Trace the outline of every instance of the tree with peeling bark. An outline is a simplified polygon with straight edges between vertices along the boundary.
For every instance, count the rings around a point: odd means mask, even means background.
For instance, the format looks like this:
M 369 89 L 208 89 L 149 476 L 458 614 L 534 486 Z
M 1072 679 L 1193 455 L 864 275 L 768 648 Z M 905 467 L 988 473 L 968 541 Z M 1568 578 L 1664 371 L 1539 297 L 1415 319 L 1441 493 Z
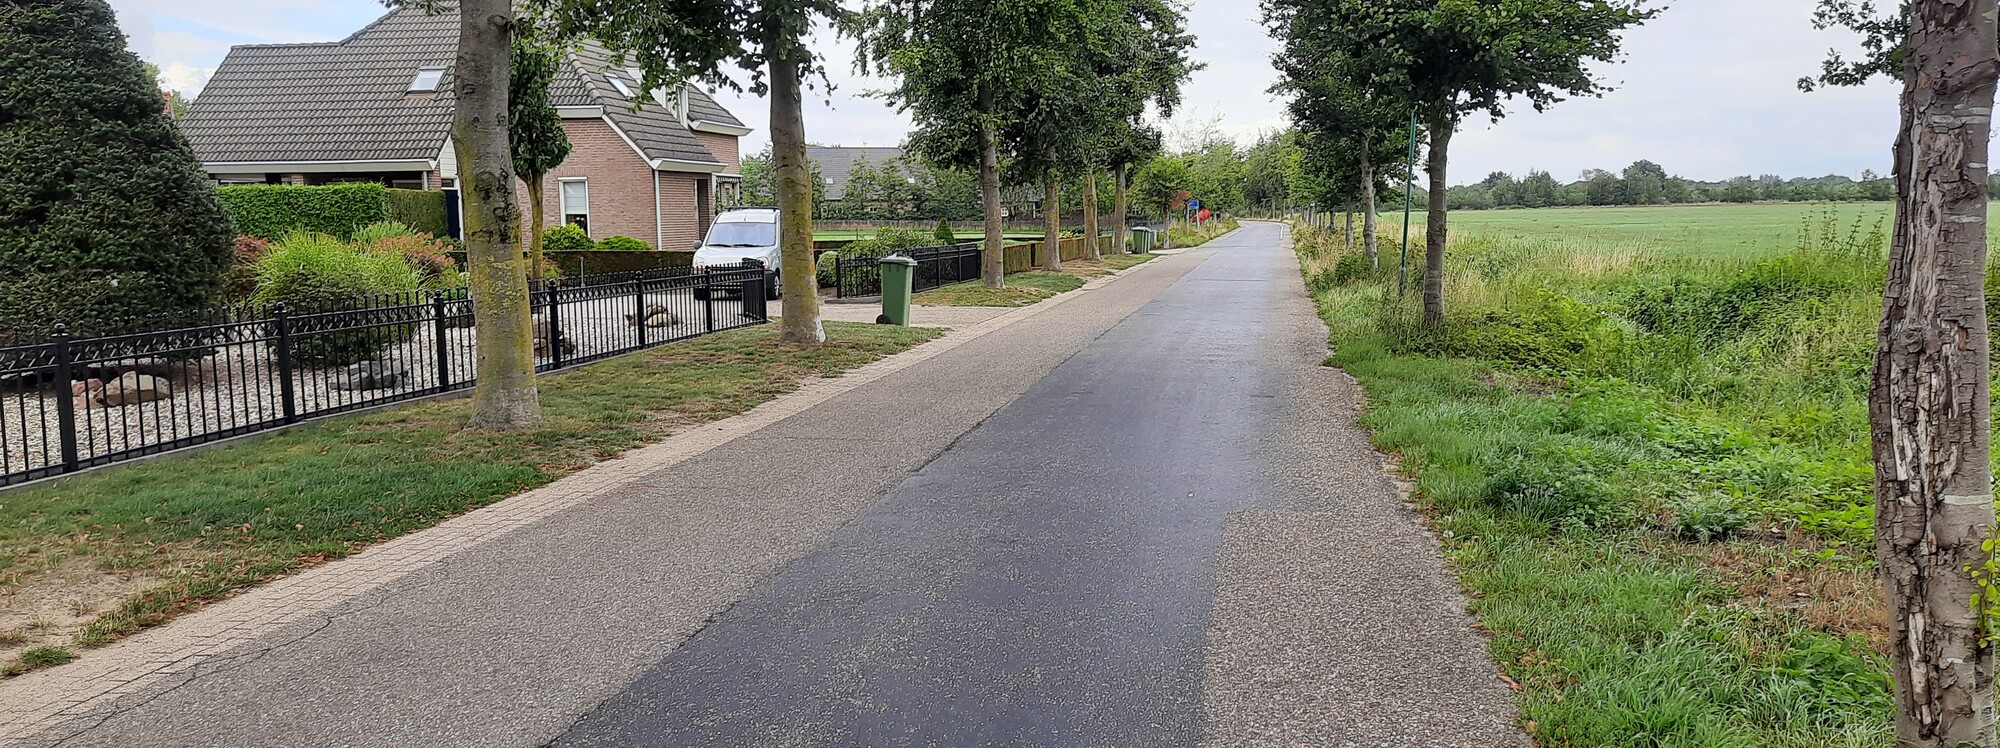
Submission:
M 986 288 L 1002 288 L 1005 283 L 1001 173 L 1014 158 L 1041 157 L 1041 153 L 1004 153 L 1003 129 L 1032 110 L 1037 92 L 1047 92 L 1046 78 L 1065 72 L 1075 51 L 1069 44 L 1075 32 L 1090 23 L 1089 3 L 1064 0 L 874 0 L 846 28 L 857 41 L 856 69 L 891 78 L 894 85 L 880 94 L 912 117 L 914 128 L 908 147 L 934 166 L 978 171 L 986 231 L 980 273 Z
M 525 0 L 559 37 L 594 37 L 643 71 L 643 89 L 671 88 L 692 80 L 733 89 L 740 86 L 725 68 L 732 67 L 750 74 L 750 90 L 770 100 L 771 174 L 780 214 L 781 284 L 785 305 L 779 340 L 790 344 L 824 343 L 812 246 L 813 176 L 807 156 L 801 97 L 807 81 L 823 72 L 807 38 L 821 21 L 837 22 L 845 16 L 837 0 Z
M 1390 101 L 1406 102 L 1426 124 L 1430 143 L 1426 167 L 1430 186 L 1422 319 L 1432 328 L 1444 324 L 1444 259 L 1448 237 L 1446 193 L 1451 138 L 1464 116 L 1483 111 L 1498 120 L 1509 100 L 1520 96 L 1540 112 L 1570 96 L 1596 96 L 1609 89 L 1585 68 L 1589 62 L 1609 62 L 1619 57 L 1621 32 L 1658 14 L 1642 0 L 1269 0 L 1266 8 L 1279 7 L 1311 23 L 1288 25 L 1289 33 L 1310 38 L 1317 52 L 1343 71 L 1369 71 L 1362 90 Z
M 1991 541 L 1996 531 L 1990 453 L 1990 346 L 1985 301 L 1991 112 L 2000 75 L 2000 39 L 1993 0 L 1912 0 L 1885 17 L 1867 1 L 1824 0 L 1816 19 L 1821 27 L 1844 26 L 1863 32 L 1868 55 L 1855 63 L 1830 55 L 1818 79 L 1803 79 L 1800 87 L 1859 84 L 1878 74 L 1900 73 L 1903 83 L 1900 128 L 1893 149 L 1897 202 L 1888 271 L 1869 399 L 1876 500 L 1876 550 L 1888 608 L 1898 744 L 1918 748 L 1995 747 L 1996 743 L 1992 614 L 1997 606 Z
M 462 215 L 462 241 L 469 269 L 469 292 L 475 314 L 476 380 L 468 429 L 505 431 L 537 428 L 544 424 L 533 361 L 531 312 L 526 267 L 519 240 L 521 217 L 514 186 L 513 159 L 509 144 L 509 93 L 512 43 L 518 22 L 512 0 L 390 0 L 389 6 L 408 5 L 435 12 L 458 10 L 459 35 L 452 77 L 454 108 L 451 135 L 460 171 L 461 193 L 466 206 Z
M 560 61 L 558 49 L 548 44 L 517 38 L 514 45 L 510 73 L 509 106 L 510 139 L 514 170 L 528 191 L 530 202 L 529 256 L 531 260 L 531 278 L 543 278 L 545 261 L 542 243 L 545 226 L 544 181 L 547 173 L 565 161 L 572 149 L 559 114 L 550 103 L 549 89 Z

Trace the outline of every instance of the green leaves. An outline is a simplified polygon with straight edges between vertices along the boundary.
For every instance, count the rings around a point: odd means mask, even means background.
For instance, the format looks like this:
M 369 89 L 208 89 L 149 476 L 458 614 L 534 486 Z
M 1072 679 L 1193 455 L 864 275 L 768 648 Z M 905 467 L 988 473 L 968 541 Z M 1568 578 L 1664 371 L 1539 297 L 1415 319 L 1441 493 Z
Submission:
M 550 102 L 549 89 L 560 61 L 560 54 L 554 47 L 527 40 L 525 35 L 516 39 L 511 55 L 508 108 L 510 141 L 515 174 L 532 186 L 535 180 L 561 164 L 573 148 L 563 128 L 560 116 Z

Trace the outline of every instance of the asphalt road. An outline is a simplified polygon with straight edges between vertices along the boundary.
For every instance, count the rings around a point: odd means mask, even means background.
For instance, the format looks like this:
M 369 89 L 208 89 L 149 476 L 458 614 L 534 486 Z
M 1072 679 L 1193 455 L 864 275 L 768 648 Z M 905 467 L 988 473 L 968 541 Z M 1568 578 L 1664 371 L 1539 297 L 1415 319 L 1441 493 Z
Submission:
M 1209 678 L 1204 665 L 1228 647 L 1209 638 L 1225 522 L 1234 511 L 1319 508 L 1278 478 L 1308 456 L 1287 443 L 1325 432 L 1314 426 L 1300 433 L 1298 399 L 1326 396 L 1296 389 L 1324 341 L 1324 327 L 1302 320 L 1298 272 L 1274 224 L 1255 224 L 1206 248 L 1215 255 L 1066 361 L 892 490 L 814 551 L 789 566 L 554 742 L 560 746 L 1192 746 L 1204 744 L 1210 720 L 1258 716 L 1207 709 Z M 1342 453 L 1377 498 L 1387 497 L 1373 454 L 1362 447 Z M 1498 719 L 1487 709 L 1488 728 L 1445 738 L 1506 744 L 1504 702 Z M 1344 745 L 1403 744 L 1397 734 L 1348 733 Z M 1291 577 L 1296 570 L 1247 568 L 1250 577 Z M 1480 666 L 1464 676 L 1479 691 Z M 1316 478 L 1338 480 L 1340 474 L 1318 469 Z

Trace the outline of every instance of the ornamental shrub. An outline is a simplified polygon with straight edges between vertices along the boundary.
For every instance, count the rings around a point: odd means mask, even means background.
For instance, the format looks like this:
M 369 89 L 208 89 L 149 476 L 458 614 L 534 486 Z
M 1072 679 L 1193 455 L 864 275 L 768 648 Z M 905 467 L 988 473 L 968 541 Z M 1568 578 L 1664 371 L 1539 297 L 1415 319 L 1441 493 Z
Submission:
M 217 191 L 238 233 L 274 241 L 294 232 L 312 232 L 344 237 L 365 226 L 391 219 L 386 187 L 373 183 L 343 183 L 317 186 L 293 185 L 235 185 L 220 187 Z
M 951 244 L 956 242 L 956 234 L 952 229 L 948 220 L 944 219 L 939 219 L 933 232 L 933 239 L 943 245 Z
M 294 232 L 273 245 L 270 252 L 258 263 L 258 288 L 254 299 L 266 303 L 283 302 L 294 315 L 364 309 L 379 306 L 381 294 L 418 290 L 425 279 L 400 255 L 365 251 L 324 233 Z M 374 358 L 385 348 L 408 341 L 416 332 L 416 323 L 423 313 L 421 308 L 355 315 L 328 315 L 301 319 L 292 329 L 292 359 L 305 364 L 340 366 Z
M 596 249 L 596 244 L 582 228 L 568 224 L 562 224 L 546 228 L 543 237 L 543 252 L 584 251 Z
M 604 251 L 633 251 L 637 252 L 652 251 L 652 247 L 641 240 L 625 236 L 614 236 L 603 240 L 597 244 L 596 249 Z
M 43 0 L 31 3 L 9 2 L 0 8 L 0 268 L 0 331 L 45 330 L 58 321 L 189 316 L 219 299 L 232 260 L 230 223 L 186 141 L 164 112 L 158 86 L 130 51 L 105 0 Z

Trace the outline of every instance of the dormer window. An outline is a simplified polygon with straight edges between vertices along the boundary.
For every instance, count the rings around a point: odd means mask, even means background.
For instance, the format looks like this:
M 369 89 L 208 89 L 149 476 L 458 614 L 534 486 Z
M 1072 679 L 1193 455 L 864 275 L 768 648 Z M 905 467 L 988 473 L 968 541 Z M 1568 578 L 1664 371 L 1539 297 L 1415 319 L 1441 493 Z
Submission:
M 634 97 L 633 91 L 623 79 L 617 73 L 606 73 L 606 78 L 617 91 L 628 100 Z
M 445 68 L 439 67 L 427 67 L 418 70 L 408 87 L 408 94 L 426 94 L 435 93 L 440 85 Z

